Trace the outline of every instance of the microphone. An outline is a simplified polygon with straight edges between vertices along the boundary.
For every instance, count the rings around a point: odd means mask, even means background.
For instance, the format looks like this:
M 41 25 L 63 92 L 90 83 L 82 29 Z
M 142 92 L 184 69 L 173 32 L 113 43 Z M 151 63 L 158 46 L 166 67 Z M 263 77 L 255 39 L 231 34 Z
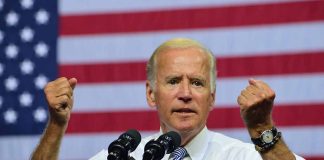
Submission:
M 139 144 L 141 140 L 141 136 L 139 132 L 136 130 L 128 130 L 128 131 L 120 135 L 119 138 L 111 143 L 108 148 L 108 153 L 107 160 L 123 160 L 132 159 L 129 157 L 129 153 L 130 153 L 136 149 L 136 148 Z
M 145 146 L 144 149 L 143 160 L 161 160 L 164 156 L 166 153 L 170 153 L 174 151 L 177 147 L 179 147 L 181 142 L 181 138 L 179 134 L 177 132 L 171 131 L 167 133 L 162 135 L 156 140 L 153 139 L 148 142 Z

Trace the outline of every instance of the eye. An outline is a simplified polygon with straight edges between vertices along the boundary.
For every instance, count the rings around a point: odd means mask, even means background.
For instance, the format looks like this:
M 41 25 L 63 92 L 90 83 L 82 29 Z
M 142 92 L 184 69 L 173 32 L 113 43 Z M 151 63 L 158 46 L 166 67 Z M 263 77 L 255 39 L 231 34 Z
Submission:
M 192 83 L 192 85 L 197 86 L 204 86 L 203 82 L 202 82 L 199 80 L 193 80 Z
M 168 84 L 174 85 L 178 83 L 180 81 L 177 79 L 170 79 L 168 82 Z

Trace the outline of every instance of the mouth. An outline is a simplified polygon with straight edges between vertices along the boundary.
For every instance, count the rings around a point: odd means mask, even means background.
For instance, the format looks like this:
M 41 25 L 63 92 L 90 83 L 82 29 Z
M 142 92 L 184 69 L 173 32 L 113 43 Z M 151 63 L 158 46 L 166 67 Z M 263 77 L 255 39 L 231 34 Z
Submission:
M 182 108 L 178 109 L 174 109 L 172 112 L 179 114 L 192 114 L 197 113 L 193 110 L 188 108 Z

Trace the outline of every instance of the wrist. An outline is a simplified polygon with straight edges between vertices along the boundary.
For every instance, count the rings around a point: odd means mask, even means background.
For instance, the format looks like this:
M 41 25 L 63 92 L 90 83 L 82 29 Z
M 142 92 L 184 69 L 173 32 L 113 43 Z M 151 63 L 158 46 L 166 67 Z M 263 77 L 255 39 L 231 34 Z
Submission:
M 68 124 L 70 117 L 69 113 L 62 113 L 50 112 L 49 124 L 56 125 L 54 126 L 61 127 L 66 127 Z
M 263 131 L 272 129 L 275 125 L 271 118 L 268 118 L 270 119 L 263 121 L 265 122 L 259 123 L 255 123 L 252 125 L 253 124 L 247 125 L 247 127 L 248 131 L 251 138 L 255 138 L 260 136 L 261 135 Z
M 258 137 L 254 138 L 252 136 L 251 140 L 255 145 L 255 149 L 259 152 L 263 152 L 261 153 L 268 151 L 273 148 L 280 139 L 281 137 L 281 132 L 280 132 L 274 127 L 273 127 L 270 129 L 264 130 Z
M 274 126 L 275 125 L 270 124 L 272 125 L 268 124 L 270 125 L 261 125 L 257 127 L 252 128 L 248 128 L 248 131 L 251 138 L 256 138 L 260 136 L 264 131 L 272 129 Z
M 47 128 L 53 130 L 55 130 L 55 132 L 59 132 L 61 131 L 65 132 L 66 128 L 67 130 L 68 123 L 66 122 L 67 123 L 59 121 L 58 121 L 52 118 L 50 118 L 47 125 L 48 125 Z

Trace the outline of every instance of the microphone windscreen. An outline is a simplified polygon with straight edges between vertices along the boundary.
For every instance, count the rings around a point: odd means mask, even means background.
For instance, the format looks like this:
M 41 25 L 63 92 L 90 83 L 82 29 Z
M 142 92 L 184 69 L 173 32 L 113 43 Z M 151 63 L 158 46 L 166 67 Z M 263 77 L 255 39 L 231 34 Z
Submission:
M 171 131 L 167 133 L 166 134 L 166 135 L 171 137 L 174 141 L 174 144 L 175 148 L 179 147 L 181 142 L 181 137 L 177 132 Z
M 131 129 L 129 130 L 124 134 L 127 134 L 133 138 L 135 143 L 134 144 L 134 148 L 136 148 L 139 144 L 141 141 L 141 135 L 140 134 L 137 130 Z

